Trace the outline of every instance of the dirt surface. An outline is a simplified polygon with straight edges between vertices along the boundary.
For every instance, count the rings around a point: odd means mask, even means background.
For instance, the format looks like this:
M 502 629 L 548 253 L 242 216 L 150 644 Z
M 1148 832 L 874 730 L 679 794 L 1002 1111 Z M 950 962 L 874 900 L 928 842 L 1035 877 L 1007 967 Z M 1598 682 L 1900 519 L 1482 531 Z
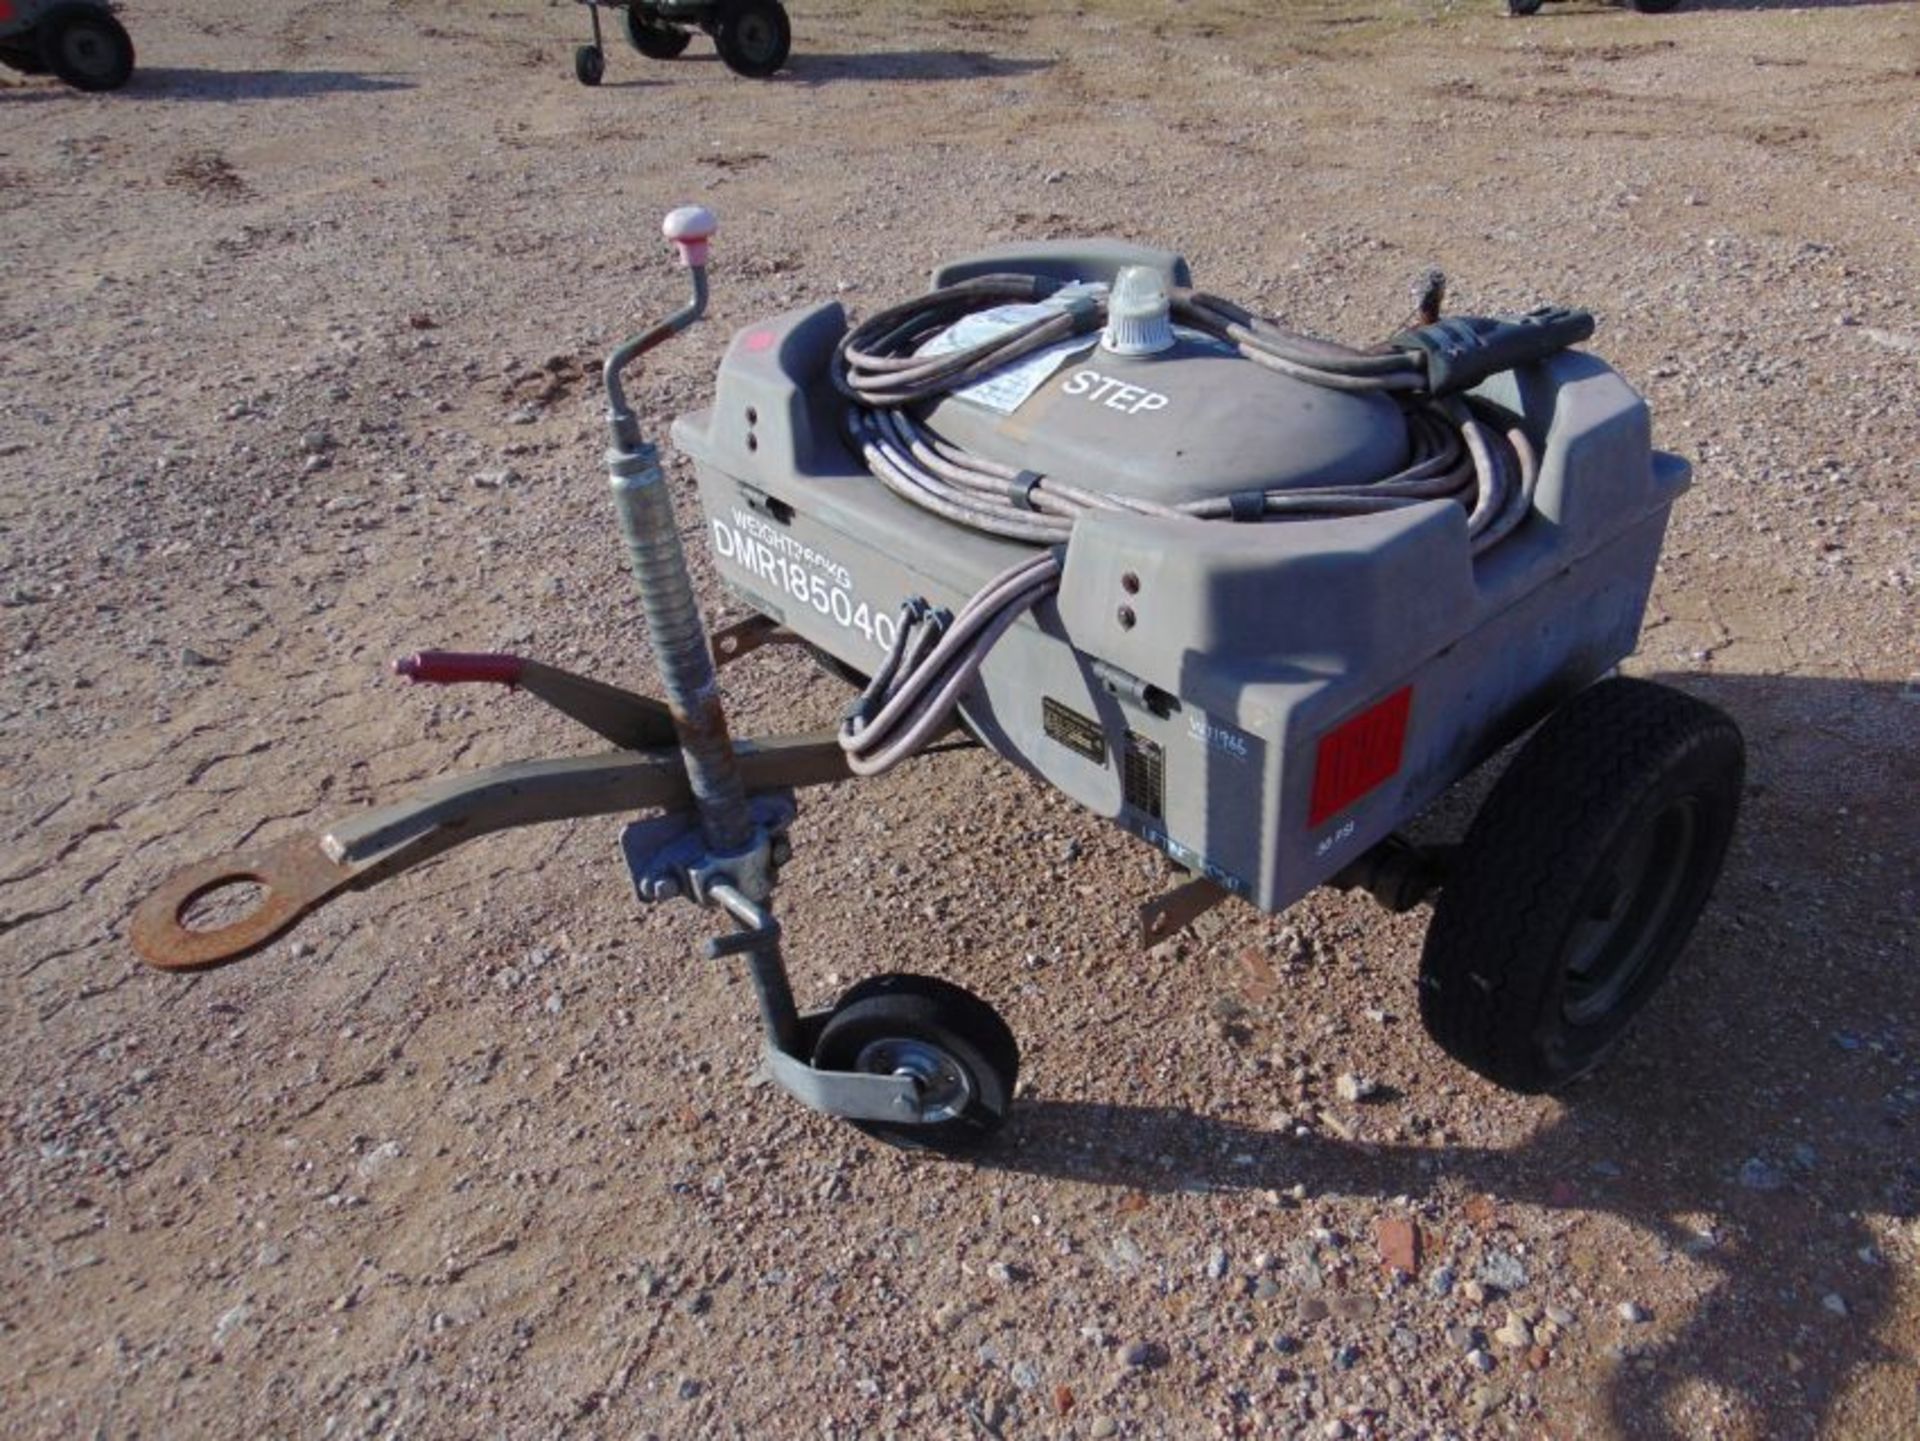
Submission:
M 1572 3 L 1520 22 L 1480 4 L 795 3 L 795 61 L 772 83 L 731 77 L 702 39 L 673 64 L 612 47 L 603 89 L 572 81 L 575 6 L 128 4 L 142 69 L 126 92 L 93 98 L 18 76 L 0 85 L 1 958 L 0 1428 L 15 1436 L 1920 1436 L 1920 789 L 1914 457 L 1920 453 L 1920 14 L 1912 4 L 1693 5 L 1664 18 Z M 1751 785 L 1732 863 L 1675 979 L 1608 1067 L 1561 1100 L 1506 1096 L 1449 1062 L 1420 1033 L 1414 992 L 1424 910 L 1399 919 L 1333 894 L 1271 919 L 1239 906 L 1147 956 L 1131 946 L 1132 907 L 1170 882 L 1143 846 L 976 753 L 808 799 L 781 902 L 804 1003 L 878 970 L 932 971 L 991 997 L 1023 1040 L 1023 1097 L 1001 1138 L 972 1165 L 906 1157 L 803 1110 L 756 1077 L 752 998 L 738 969 L 697 958 L 708 917 L 634 904 L 607 819 L 502 836 L 324 911 L 260 959 L 191 979 L 141 969 L 124 943 L 129 909 L 176 865 L 388 798 L 445 771 L 592 745 L 523 696 L 402 687 L 383 662 L 420 645 L 513 649 L 644 688 L 649 674 L 600 476 L 595 364 L 634 323 L 681 300 L 654 227 L 668 206 L 697 196 L 721 212 L 713 323 L 659 355 L 637 392 L 650 418 L 699 405 L 729 330 L 786 305 L 837 294 L 860 315 L 916 291 L 941 256 L 1013 238 L 1107 233 L 1183 249 L 1206 286 L 1308 328 L 1363 341 L 1402 319 L 1409 276 L 1440 263 L 1462 311 L 1558 300 L 1601 314 L 1595 346 L 1650 396 L 1660 443 L 1695 459 L 1634 669 L 1726 706 L 1747 731 Z M 828 723 L 845 699 L 837 682 L 776 651 L 726 673 L 741 733 Z M 1349 1074 L 1384 1088 L 1364 1104 L 1340 1099 Z

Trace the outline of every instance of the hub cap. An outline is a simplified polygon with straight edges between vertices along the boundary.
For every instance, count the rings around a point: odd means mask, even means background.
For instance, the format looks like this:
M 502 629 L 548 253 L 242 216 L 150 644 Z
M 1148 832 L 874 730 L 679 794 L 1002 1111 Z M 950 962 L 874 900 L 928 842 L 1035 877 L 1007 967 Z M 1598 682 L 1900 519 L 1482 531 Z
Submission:
M 1567 948 L 1567 980 L 1561 1007 L 1570 1025 L 1583 1026 L 1602 1021 L 1628 996 L 1653 959 L 1684 885 L 1698 829 L 1693 798 L 1683 798 L 1666 808 L 1625 845 L 1594 883 L 1584 917 L 1575 923 Z
M 757 14 L 752 14 L 742 18 L 738 25 L 736 36 L 740 51 L 750 62 L 762 63 L 773 53 L 778 41 L 776 29 L 766 18 Z
M 912 1082 L 919 1094 L 919 1119 L 925 1123 L 935 1123 L 956 1118 L 964 1112 L 973 1095 L 973 1085 L 967 1070 L 951 1055 L 935 1045 L 913 1038 L 901 1037 L 876 1040 L 863 1047 L 856 1060 L 857 1069 L 872 1074 L 889 1075 Z
M 74 27 L 59 39 L 63 56 L 73 69 L 89 76 L 103 75 L 112 68 L 113 58 L 111 48 L 102 35 L 90 28 Z

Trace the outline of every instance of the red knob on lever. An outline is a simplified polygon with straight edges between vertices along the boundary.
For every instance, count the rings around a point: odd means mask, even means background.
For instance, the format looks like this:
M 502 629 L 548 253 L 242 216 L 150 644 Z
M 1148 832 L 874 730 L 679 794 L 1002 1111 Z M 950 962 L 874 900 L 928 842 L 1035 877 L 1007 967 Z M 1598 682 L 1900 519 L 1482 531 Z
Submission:
M 704 267 L 707 262 L 710 239 L 717 229 L 717 220 L 711 211 L 698 204 L 678 207 L 666 216 L 662 225 L 662 232 L 677 248 L 682 265 L 692 268 Z
M 503 653 L 469 653 L 428 650 L 395 660 L 391 665 L 394 673 L 416 683 L 442 684 L 487 683 L 503 684 L 511 687 L 519 684 L 527 663 L 523 658 Z

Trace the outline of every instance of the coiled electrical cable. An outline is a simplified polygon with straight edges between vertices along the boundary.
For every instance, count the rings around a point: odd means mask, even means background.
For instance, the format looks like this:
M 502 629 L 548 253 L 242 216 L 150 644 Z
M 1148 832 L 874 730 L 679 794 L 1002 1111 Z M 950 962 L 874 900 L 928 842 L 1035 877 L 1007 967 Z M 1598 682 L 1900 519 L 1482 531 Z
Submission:
M 910 756 L 945 730 L 953 711 L 999 637 L 1030 607 L 1057 590 L 1061 569 L 1057 554 L 1049 550 L 1011 567 L 989 582 L 951 620 L 918 600 L 903 608 L 894 646 L 841 725 L 840 743 L 855 774 L 875 776 Z
M 1106 322 L 1105 302 L 1092 292 L 1069 293 L 1055 309 L 971 347 L 923 355 L 920 349 L 968 315 L 1000 305 L 1034 303 L 1058 292 L 1060 283 L 1031 275 L 977 276 L 877 313 L 841 338 L 830 370 L 837 390 L 848 400 L 847 433 L 873 476 L 902 499 L 957 524 L 1009 540 L 1050 547 L 1066 543 L 1078 516 L 1101 511 L 1216 520 L 1297 520 L 1375 513 L 1448 499 L 1466 511 L 1469 545 L 1477 556 L 1512 532 L 1530 508 L 1539 470 L 1537 454 L 1523 430 L 1499 427 L 1467 398 L 1431 396 L 1421 355 L 1405 349 L 1365 351 L 1290 331 L 1217 297 L 1186 289 L 1170 294 L 1171 320 L 1230 345 L 1244 358 L 1302 382 L 1335 390 L 1392 394 L 1409 425 L 1410 459 L 1401 470 L 1366 483 L 1298 487 L 1200 499 L 1169 506 L 1011 467 L 965 450 L 928 431 L 909 411 L 1057 343 L 1098 330 Z M 903 613 L 894 646 L 842 725 L 841 742 L 856 773 L 877 774 L 910 755 L 943 730 L 994 643 L 1024 611 L 1058 590 L 1059 556 L 1051 550 L 1001 572 L 950 619 L 915 601 Z

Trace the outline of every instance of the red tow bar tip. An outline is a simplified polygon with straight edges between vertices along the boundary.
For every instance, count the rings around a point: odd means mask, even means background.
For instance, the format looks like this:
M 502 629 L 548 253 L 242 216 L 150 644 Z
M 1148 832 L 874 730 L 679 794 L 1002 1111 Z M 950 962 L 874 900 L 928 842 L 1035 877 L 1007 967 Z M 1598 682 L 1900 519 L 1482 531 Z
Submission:
M 505 653 L 469 653 L 426 650 L 394 660 L 391 667 L 394 673 L 414 683 L 445 684 L 476 683 L 493 683 L 514 686 L 519 684 L 527 662 L 523 658 Z

